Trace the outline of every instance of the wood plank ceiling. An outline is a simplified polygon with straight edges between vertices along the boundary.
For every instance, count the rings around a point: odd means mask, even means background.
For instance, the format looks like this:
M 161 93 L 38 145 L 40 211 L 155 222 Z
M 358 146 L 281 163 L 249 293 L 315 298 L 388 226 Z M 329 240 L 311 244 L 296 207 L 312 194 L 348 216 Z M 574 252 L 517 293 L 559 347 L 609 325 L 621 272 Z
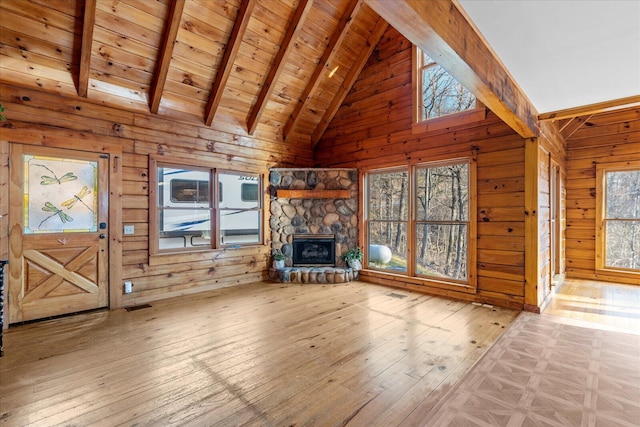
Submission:
M 120 108 L 210 124 L 217 120 L 241 134 L 252 134 L 261 139 L 317 144 L 388 24 L 361 0 L 6 0 L 0 0 L 0 81 L 31 87 L 68 96 L 78 96 Z

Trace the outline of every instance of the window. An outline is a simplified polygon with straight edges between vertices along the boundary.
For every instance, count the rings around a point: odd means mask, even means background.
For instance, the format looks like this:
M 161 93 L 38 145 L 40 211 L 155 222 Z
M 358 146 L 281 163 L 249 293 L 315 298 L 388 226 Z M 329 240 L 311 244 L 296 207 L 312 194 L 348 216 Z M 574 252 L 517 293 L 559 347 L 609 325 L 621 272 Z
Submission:
M 262 218 L 261 176 L 250 174 L 157 162 L 152 159 L 150 169 L 152 173 L 152 205 L 150 221 L 151 236 L 150 252 L 155 253 L 166 251 L 187 250 L 223 247 L 227 245 L 261 244 L 262 238 L 261 224 Z M 222 199 L 223 190 L 226 194 L 225 200 Z M 215 187 L 218 191 L 212 192 Z
M 369 267 L 380 268 L 394 271 L 407 272 L 407 255 L 408 181 L 408 172 L 404 170 L 390 170 L 392 171 L 372 172 L 367 175 L 367 231 L 369 248 L 367 262 Z
M 416 59 L 416 82 L 417 94 L 416 99 L 417 111 L 415 122 L 418 122 L 476 108 L 476 97 L 452 76 L 425 53 L 416 47 L 413 54 Z
M 258 177 L 254 175 L 248 175 L 232 172 L 219 172 L 218 177 L 226 194 L 225 202 L 219 201 L 219 222 L 220 226 L 219 233 L 221 244 L 227 244 L 260 243 L 260 236 L 261 206 L 259 194 Z
M 415 175 L 416 183 L 415 190 L 416 220 L 415 231 L 417 247 L 416 256 L 416 274 L 446 278 L 465 282 L 468 276 L 467 263 L 469 224 L 469 164 L 465 162 L 440 165 L 436 164 L 417 167 Z
M 258 200 L 258 185 L 256 184 L 243 183 L 241 186 L 241 200 L 244 202 L 254 202 Z
M 208 190 L 209 181 L 204 181 L 179 179 L 170 180 L 171 190 L 171 202 L 176 203 L 186 203 L 201 202 L 208 203 L 209 199 L 209 188 Z
M 597 269 L 617 270 L 640 273 L 640 162 L 626 162 L 622 164 L 597 165 L 597 234 L 596 238 L 597 262 Z
M 475 287 L 475 244 L 471 243 L 475 236 L 475 196 L 475 185 L 471 185 L 475 171 L 469 159 L 457 159 L 443 162 L 436 162 L 395 169 L 369 171 L 365 176 L 365 198 L 366 202 L 365 217 L 367 249 L 366 268 L 431 280 Z

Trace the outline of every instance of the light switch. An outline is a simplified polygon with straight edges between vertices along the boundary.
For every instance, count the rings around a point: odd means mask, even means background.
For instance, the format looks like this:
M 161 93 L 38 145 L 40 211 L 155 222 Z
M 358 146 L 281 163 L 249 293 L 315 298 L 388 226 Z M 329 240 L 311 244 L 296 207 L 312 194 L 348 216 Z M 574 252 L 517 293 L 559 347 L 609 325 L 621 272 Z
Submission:
M 125 225 L 124 228 L 124 234 L 127 235 L 133 235 L 135 232 L 134 225 Z

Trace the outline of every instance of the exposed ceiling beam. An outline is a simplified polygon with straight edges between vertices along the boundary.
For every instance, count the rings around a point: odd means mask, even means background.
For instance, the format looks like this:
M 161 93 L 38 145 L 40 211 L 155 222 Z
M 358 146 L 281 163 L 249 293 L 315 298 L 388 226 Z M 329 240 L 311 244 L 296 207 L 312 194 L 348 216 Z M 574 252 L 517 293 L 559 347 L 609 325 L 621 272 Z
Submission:
M 628 97 L 592 104 L 584 106 L 540 114 L 537 118 L 541 121 L 554 120 L 559 120 L 593 114 L 617 110 L 619 109 L 640 106 L 640 95 L 636 95 Z
M 156 67 L 156 72 L 154 73 L 150 88 L 149 100 L 150 110 L 153 113 L 157 113 L 158 111 L 168 72 L 179 27 L 185 2 L 185 0 L 173 0 L 169 7 L 167 20 L 168 24 L 163 35 Z
M 292 113 L 286 123 L 283 130 L 283 138 L 286 139 L 296 125 L 302 114 L 302 112 L 309 102 L 311 98 L 311 94 L 317 89 L 321 81 L 322 74 L 333 59 L 340 45 L 346 36 L 350 24 L 362 5 L 362 0 L 351 0 L 346 9 L 330 39 L 325 50 L 318 63 L 308 83 L 299 99 Z
M 318 124 L 311 137 L 311 143 L 313 148 L 318 143 L 349 92 L 366 64 L 369 58 L 388 26 L 388 23 L 380 17 L 367 41 L 366 47 L 361 50 L 359 55 L 347 74 L 337 93 L 333 98 L 328 108 L 325 112 L 321 120 Z
M 565 140 L 567 140 L 578 130 L 590 119 L 591 119 L 592 115 L 581 117 L 575 117 L 571 119 L 559 129 L 560 134 L 562 135 Z
M 250 18 L 257 0 L 242 0 L 237 15 L 232 31 L 221 61 L 205 110 L 205 125 L 210 126 L 221 101 L 224 89 L 229 77 Z
M 284 69 L 289 55 L 293 49 L 294 45 L 292 41 L 296 39 L 302 27 L 300 24 L 304 21 L 310 10 L 313 4 L 313 0 L 300 0 L 296 8 L 290 25 L 281 43 L 280 48 L 274 60 L 273 66 L 271 67 L 259 94 L 256 102 L 251 111 L 247 120 L 248 133 L 253 134 L 262 114 L 263 110 L 274 88 L 275 84 L 279 79 L 280 75 Z
M 381 16 L 415 45 L 419 47 L 452 75 L 506 123 L 520 135 L 525 138 L 535 137 L 538 133 L 537 124 L 537 112 L 528 99 L 455 0 L 426 1 L 422 0 L 363 0 Z
M 92 49 L 93 33 L 95 24 L 96 4 L 96 0 L 85 0 L 84 5 L 84 11 L 82 35 L 80 61 L 77 94 L 82 97 L 86 97 L 88 92 L 88 86 L 90 70 L 91 54 Z

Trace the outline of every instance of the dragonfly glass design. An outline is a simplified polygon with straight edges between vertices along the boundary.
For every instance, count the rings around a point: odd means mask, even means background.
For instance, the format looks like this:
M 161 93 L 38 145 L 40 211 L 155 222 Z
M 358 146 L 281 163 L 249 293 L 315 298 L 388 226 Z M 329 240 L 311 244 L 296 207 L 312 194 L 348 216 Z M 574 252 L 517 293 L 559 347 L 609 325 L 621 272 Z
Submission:
M 42 156 L 24 155 L 24 162 L 25 179 L 24 183 L 24 198 L 25 234 L 42 233 L 81 232 L 97 232 L 97 188 L 98 166 L 97 162 L 74 159 L 55 158 Z

